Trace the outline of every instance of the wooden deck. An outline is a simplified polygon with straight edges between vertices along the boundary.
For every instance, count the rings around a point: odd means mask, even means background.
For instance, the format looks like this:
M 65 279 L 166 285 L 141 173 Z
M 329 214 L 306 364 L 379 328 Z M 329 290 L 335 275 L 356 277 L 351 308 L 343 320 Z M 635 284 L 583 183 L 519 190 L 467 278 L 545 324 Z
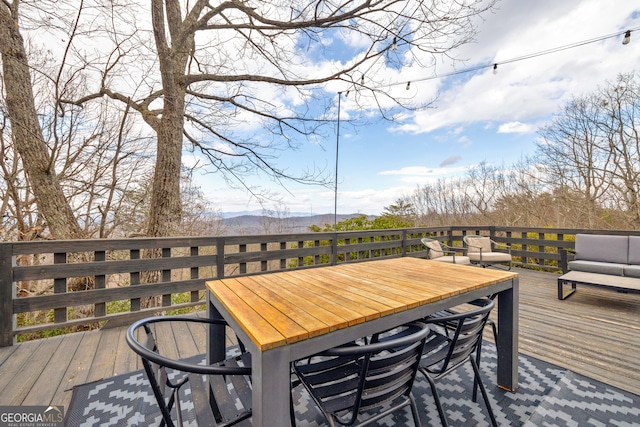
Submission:
M 520 352 L 572 370 L 576 372 L 640 395 L 640 372 L 637 368 L 640 351 L 640 294 L 627 294 L 591 287 L 578 287 L 578 291 L 566 301 L 558 301 L 555 274 L 516 269 L 520 276 Z M 140 369 L 142 364 L 125 343 L 125 327 L 72 334 L 18 344 L 11 347 L 0 348 L 0 405 L 62 405 L 68 408 L 73 386 Z M 169 342 L 179 343 L 167 351 L 168 356 L 186 357 L 204 352 L 204 330 L 201 326 L 188 330 L 168 330 L 162 336 Z

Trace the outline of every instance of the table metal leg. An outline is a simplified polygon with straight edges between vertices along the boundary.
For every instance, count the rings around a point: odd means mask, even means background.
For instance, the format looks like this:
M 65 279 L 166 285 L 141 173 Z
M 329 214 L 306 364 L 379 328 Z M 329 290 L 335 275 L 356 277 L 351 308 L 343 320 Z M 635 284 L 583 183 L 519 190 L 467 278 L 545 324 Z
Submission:
M 253 412 L 252 425 L 265 427 L 280 426 L 286 427 L 290 425 L 290 413 L 289 408 L 291 396 L 290 385 L 290 366 L 286 347 L 282 347 L 252 355 L 252 374 Z
M 206 347 L 207 363 L 209 364 L 224 360 L 226 357 L 226 328 L 222 325 L 218 326 L 214 325 L 208 325 L 208 331 L 206 335 Z M 224 319 L 220 313 L 211 302 L 211 295 L 209 291 L 207 291 L 207 316 L 211 319 Z
M 511 391 L 517 390 L 518 386 L 518 330 L 519 324 L 518 320 L 519 316 L 519 282 L 518 278 L 513 278 L 513 287 L 498 294 L 498 335 L 497 350 L 498 356 L 497 379 L 499 387 Z

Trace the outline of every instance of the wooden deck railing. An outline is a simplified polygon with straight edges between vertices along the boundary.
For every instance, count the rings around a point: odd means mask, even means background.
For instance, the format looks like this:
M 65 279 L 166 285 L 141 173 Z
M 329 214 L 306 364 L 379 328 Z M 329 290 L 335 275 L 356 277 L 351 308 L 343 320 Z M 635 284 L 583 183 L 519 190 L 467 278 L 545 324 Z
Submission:
M 559 250 L 573 247 L 575 233 L 640 234 L 636 232 L 563 229 L 537 229 L 488 227 L 439 227 L 321 233 L 238 236 L 117 239 L 64 241 L 0 242 L 0 346 L 10 346 L 18 336 L 46 331 L 46 334 L 62 333 L 73 327 L 109 327 L 122 325 L 154 313 L 181 309 L 204 304 L 205 281 L 217 278 L 363 261 L 375 258 L 408 256 L 423 257 L 427 254 L 420 242 L 421 237 L 436 237 L 454 246 L 461 246 L 464 234 L 487 234 L 497 241 L 511 244 L 515 265 L 554 271 L 563 271 Z M 152 283 L 144 283 L 147 276 L 153 277 Z

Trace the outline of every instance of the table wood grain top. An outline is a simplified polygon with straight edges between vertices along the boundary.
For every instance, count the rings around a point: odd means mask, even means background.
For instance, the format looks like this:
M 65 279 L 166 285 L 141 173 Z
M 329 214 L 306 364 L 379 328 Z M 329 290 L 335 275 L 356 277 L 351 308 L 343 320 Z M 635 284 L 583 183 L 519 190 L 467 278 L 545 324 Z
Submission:
M 207 288 L 262 351 L 292 343 L 400 311 L 416 307 L 517 277 L 517 273 L 500 270 L 450 264 L 409 257 L 396 258 L 266 274 L 208 281 Z

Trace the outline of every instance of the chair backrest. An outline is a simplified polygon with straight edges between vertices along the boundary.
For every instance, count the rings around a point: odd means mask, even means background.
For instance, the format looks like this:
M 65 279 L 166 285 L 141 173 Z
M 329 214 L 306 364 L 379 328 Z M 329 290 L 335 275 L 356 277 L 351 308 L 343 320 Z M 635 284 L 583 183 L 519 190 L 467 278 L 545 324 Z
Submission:
M 203 417 L 207 425 L 216 425 L 225 418 L 217 405 L 218 396 L 212 387 L 212 393 L 217 396 L 211 397 L 209 392 L 193 380 L 202 382 L 202 377 L 191 374 L 211 375 L 210 381 L 215 381 L 214 376 L 238 377 L 247 378 L 251 375 L 251 369 L 243 357 L 244 366 L 239 366 L 234 359 L 230 359 L 210 365 L 202 365 L 183 360 L 177 360 L 161 355 L 151 325 L 162 322 L 186 322 L 206 324 L 215 327 L 223 327 L 228 324 L 222 319 L 212 319 L 189 316 L 156 316 L 134 322 L 129 328 L 126 335 L 126 340 L 129 347 L 141 357 L 144 369 L 163 417 L 160 427 L 165 424 L 169 427 L 175 426 L 171 413 L 175 403 L 177 424 L 181 426 L 181 415 L 180 400 L 176 397 L 180 388 L 189 381 L 191 388 L 191 397 L 195 405 L 196 395 L 196 389 L 201 390 L 202 396 L 198 396 L 197 400 L 212 403 L 207 409 L 210 415 L 196 408 L 197 418 Z M 243 403 L 243 407 L 247 408 L 243 414 L 238 409 L 231 415 L 241 421 L 251 415 L 249 406 Z M 167 367 L 173 371 L 169 376 Z M 226 382 L 223 386 L 225 392 L 227 388 Z
M 311 388 L 314 399 L 324 410 L 339 419 L 341 424 L 349 425 L 355 422 L 359 414 L 375 407 L 379 407 L 401 396 L 408 396 L 411 391 L 429 329 L 425 324 L 416 322 L 383 334 L 375 335 L 369 344 L 352 344 L 331 349 L 315 356 L 307 362 L 301 361 L 295 363 L 294 368 L 298 376 L 306 386 Z
M 447 355 L 440 364 L 433 365 L 426 368 L 429 372 L 439 375 L 454 369 L 460 364 L 465 362 L 476 349 L 482 338 L 484 327 L 487 322 L 490 312 L 495 305 L 494 301 L 489 298 L 481 298 L 470 303 L 478 308 L 467 311 L 446 316 L 446 321 L 449 326 L 455 325 L 455 331 L 447 342 L 443 342 L 441 346 L 430 348 L 430 353 L 433 354 L 443 351 L 443 348 L 447 348 Z M 444 318 L 438 318 L 433 321 L 442 322 Z M 425 359 L 429 358 L 430 354 L 424 354 Z
M 442 249 L 441 243 L 437 240 L 426 238 L 422 238 L 421 241 L 425 247 L 427 247 L 428 251 L 427 255 L 429 259 L 433 259 L 438 258 L 444 256 L 444 253 Z
M 492 252 L 492 248 L 491 239 L 485 236 L 472 236 L 468 235 L 463 237 L 463 240 L 467 247 L 469 252 L 473 253 L 480 252 Z

